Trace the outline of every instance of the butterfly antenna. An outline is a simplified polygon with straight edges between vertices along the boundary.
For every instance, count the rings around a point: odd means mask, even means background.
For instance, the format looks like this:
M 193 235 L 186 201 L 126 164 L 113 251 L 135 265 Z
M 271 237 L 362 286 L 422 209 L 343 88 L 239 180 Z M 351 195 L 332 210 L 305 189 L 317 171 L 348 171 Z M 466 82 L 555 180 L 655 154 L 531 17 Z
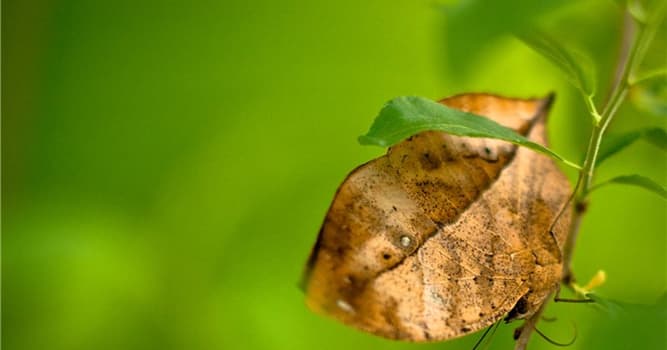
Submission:
M 489 347 L 494 336 L 498 328 L 501 323 L 501 320 L 499 320 L 493 327 L 493 328 L 483 349 L 484 350 L 485 350 Z
M 561 347 L 565 347 L 573 345 L 577 338 L 577 329 L 575 324 L 573 322 L 574 335 L 572 340 L 566 343 L 560 343 L 555 341 L 551 339 L 543 333 L 536 327 L 534 329 L 542 338 L 551 344 L 557 346 Z
M 579 299 L 559 298 L 554 298 L 554 302 L 573 303 L 595 303 L 595 300 L 591 299 Z
M 480 349 L 483 350 L 487 349 L 497 329 L 501 322 L 502 321 L 499 321 L 494 324 L 488 327 L 480 338 L 476 343 L 472 349 L 473 350 L 478 350 L 480 345 L 484 343 L 484 347 Z M 489 339 L 485 342 L 483 342 L 489 333 L 490 331 Z
M 495 325 L 496 324 L 489 326 L 475 344 L 472 350 L 477 350 L 480 345 L 489 332 Z

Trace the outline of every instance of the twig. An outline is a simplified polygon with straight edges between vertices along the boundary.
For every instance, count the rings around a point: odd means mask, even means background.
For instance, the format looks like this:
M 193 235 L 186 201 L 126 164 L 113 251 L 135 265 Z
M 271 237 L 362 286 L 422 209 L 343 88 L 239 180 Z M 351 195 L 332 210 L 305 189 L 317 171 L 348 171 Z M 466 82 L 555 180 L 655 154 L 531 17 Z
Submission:
M 526 350 L 528 343 L 537 323 L 540 319 L 549 298 L 548 297 L 535 314 L 534 314 L 528 319 L 524 322 L 521 328 L 517 329 L 518 333 L 518 337 L 516 339 L 515 350 Z
M 603 136 L 628 92 L 631 77 L 635 76 L 637 70 L 665 14 L 665 7 L 667 3 L 663 2 L 657 5 L 648 21 L 640 24 L 627 8 L 624 13 L 624 23 L 622 43 L 618 62 L 615 72 L 615 77 L 609 97 L 605 104 L 600 120 L 593 128 L 584 163 L 575 190 L 575 210 L 571 228 L 563 248 L 563 284 L 570 288 L 576 293 L 578 291 L 573 286 L 574 279 L 571 266 L 574 248 L 580 229 L 580 223 L 588 205 L 587 197 L 591 189 L 599 149 Z
M 622 81 L 624 72 L 633 44 L 633 39 L 636 33 L 636 26 L 633 21 L 633 16 L 629 11 L 625 11 L 623 19 L 623 30 L 619 53 L 619 57 L 614 74 L 614 79 L 611 85 L 613 87 L 618 86 Z M 606 105 L 610 100 L 615 89 L 611 89 L 606 97 L 604 104 Z
M 592 185 L 597 158 L 602 139 L 607 129 L 628 92 L 629 78 L 639 64 L 643 54 L 642 50 L 647 46 L 651 35 L 646 33 L 645 27 L 637 27 L 635 20 L 626 8 L 623 20 L 623 33 L 619 57 L 612 86 L 598 123 L 594 125 L 589 142 L 583 166 L 573 193 L 574 203 L 574 213 L 570 230 L 563 248 L 562 260 L 563 264 L 563 284 L 573 290 L 574 280 L 571 264 L 575 245 L 580 229 L 581 222 L 588 206 L 588 195 Z M 545 301 L 537 312 L 524 322 L 521 328 L 517 329 L 519 333 L 516 339 L 515 350 L 525 350 L 531 336 L 547 302 Z
M 639 30 L 639 34 L 633 17 L 626 11 L 624 17 L 622 45 L 612 88 L 602 113 L 600 123 L 593 127 L 582 170 L 575 190 L 574 214 L 569 233 L 563 248 L 563 283 L 569 287 L 574 281 L 571 264 L 575 245 L 579 233 L 582 218 L 588 206 L 587 196 L 591 188 L 599 149 L 604 134 L 614 117 L 619 107 L 625 98 L 628 88 L 628 78 L 630 74 L 630 68 L 636 65 L 638 43 L 643 31 Z

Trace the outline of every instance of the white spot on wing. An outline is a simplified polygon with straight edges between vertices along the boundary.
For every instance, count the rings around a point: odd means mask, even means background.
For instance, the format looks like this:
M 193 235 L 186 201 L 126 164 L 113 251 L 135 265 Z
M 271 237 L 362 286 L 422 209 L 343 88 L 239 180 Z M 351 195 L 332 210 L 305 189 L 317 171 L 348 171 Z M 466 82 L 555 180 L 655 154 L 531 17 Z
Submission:
M 344 311 L 350 313 L 354 313 L 355 311 L 351 305 L 345 301 L 341 299 L 338 299 L 336 303 L 339 308 Z

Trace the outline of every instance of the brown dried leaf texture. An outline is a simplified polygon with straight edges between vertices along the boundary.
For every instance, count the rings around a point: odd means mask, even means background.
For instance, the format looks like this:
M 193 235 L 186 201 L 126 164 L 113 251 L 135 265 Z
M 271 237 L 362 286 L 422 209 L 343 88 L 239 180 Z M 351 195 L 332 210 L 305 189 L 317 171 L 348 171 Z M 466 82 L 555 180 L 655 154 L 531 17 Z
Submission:
M 430 131 L 418 134 L 389 149 L 388 153 L 355 169 L 340 186 L 327 215 L 306 268 L 306 294 L 309 307 L 365 331 L 388 338 L 413 341 L 437 341 L 463 336 L 492 324 L 508 314 L 509 319 L 526 318 L 533 314 L 558 286 L 562 275 L 561 250 L 570 222 L 569 209 L 558 221 L 551 236 L 549 227 L 570 194 L 569 182 L 550 158 L 530 150 L 499 140 L 461 137 Z M 452 97 L 441 101 L 445 105 L 487 117 L 515 130 L 542 144 L 546 143 L 545 119 L 552 98 L 524 100 L 503 98 L 484 94 L 466 94 Z

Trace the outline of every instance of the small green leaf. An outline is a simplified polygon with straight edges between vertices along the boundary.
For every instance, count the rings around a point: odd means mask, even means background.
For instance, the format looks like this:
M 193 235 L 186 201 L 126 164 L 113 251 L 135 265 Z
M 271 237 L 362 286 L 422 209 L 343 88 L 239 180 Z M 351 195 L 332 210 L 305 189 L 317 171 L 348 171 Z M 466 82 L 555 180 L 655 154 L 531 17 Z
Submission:
M 640 304 L 629 302 L 615 300 L 600 296 L 596 293 L 587 293 L 586 297 L 595 301 L 594 305 L 609 314 L 613 318 L 621 318 L 631 313 L 636 313 L 643 314 L 654 311 L 661 310 L 661 314 L 665 312 L 665 306 L 667 306 L 667 293 L 665 293 L 653 304 Z
M 632 144 L 639 139 L 644 139 L 664 151 L 667 151 L 667 133 L 663 129 L 655 127 L 656 128 L 650 128 L 642 129 L 618 135 L 609 135 L 604 138 L 599 150 L 596 167 L 605 160 Z
M 536 18 L 541 18 L 548 14 L 568 6 L 568 2 L 559 0 L 513 0 L 510 7 L 505 1 L 471 0 L 432 1 L 444 16 L 441 35 L 443 41 L 448 45 L 441 45 L 443 58 L 442 62 L 447 70 L 447 76 L 455 80 L 459 80 L 467 76 L 478 67 L 469 63 L 484 57 L 486 50 L 482 49 L 491 46 L 506 34 L 529 27 Z
M 581 349 L 665 349 L 665 320 L 667 320 L 667 294 L 663 294 L 657 301 L 646 304 L 621 301 L 603 298 L 596 294 L 592 295 L 587 295 L 597 302 L 587 304 L 603 312 L 587 320 L 587 321 L 595 332 L 604 336 L 590 337 L 585 337 L 582 342 L 578 343 Z M 620 334 L 625 335 L 620 337 L 606 336 Z M 655 278 L 661 278 L 656 271 Z M 634 288 L 630 284 L 627 288 Z
M 667 75 L 667 67 L 660 68 L 651 70 L 644 72 L 639 73 L 634 76 L 630 78 L 629 83 L 631 85 L 636 85 L 641 84 L 647 81 L 650 81 L 656 79 L 664 79 Z
M 585 99 L 590 99 L 595 93 L 596 80 L 592 62 L 588 57 L 576 52 L 571 52 L 567 50 L 554 39 L 547 34 L 533 28 L 531 30 L 522 32 L 515 34 L 518 38 L 535 51 L 555 64 L 565 74 L 565 78 L 574 86 L 581 91 Z
M 658 70 L 646 73 L 633 81 L 630 92 L 630 99 L 637 108 L 658 116 L 667 116 L 667 71 L 663 70 Z
M 645 10 L 640 2 L 641 1 L 631 0 L 632 1 L 627 1 L 627 9 L 630 14 L 637 22 L 642 23 L 646 23 L 647 19 L 647 15 Z
M 646 129 L 643 135 L 644 139 L 663 150 L 663 151 L 667 151 L 667 133 L 664 129 L 658 128 L 649 128 L 651 129 Z
M 637 72 L 639 67 L 643 61 L 646 54 L 653 40 L 656 35 L 664 17 L 667 13 L 667 2 L 663 1 L 657 1 L 654 6 L 646 11 L 647 15 L 643 20 L 640 18 L 636 18 L 640 23 L 639 30 L 644 33 L 640 33 L 638 42 L 636 43 L 636 47 L 634 55 L 633 63 L 629 68 L 629 72 Z
M 437 130 L 460 136 L 492 138 L 508 141 L 515 144 L 529 148 L 561 161 L 570 166 L 579 169 L 578 165 L 568 161 L 556 153 L 541 145 L 533 142 L 511 130 L 487 118 L 448 107 L 425 98 L 413 96 L 403 96 L 391 100 L 383 107 L 367 134 L 359 137 L 359 142 L 364 145 L 375 145 L 383 147 L 389 147 L 411 136 L 423 131 L 432 130 Z
M 624 303 L 608 299 L 598 295 L 595 293 L 587 293 L 586 297 L 595 301 L 594 305 L 606 313 L 612 318 L 616 319 L 621 317 L 625 310 Z
M 637 186 L 643 188 L 659 195 L 664 199 L 667 199 L 667 189 L 663 186 L 648 178 L 640 175 L 632 174 L 634 175 L 626 175 L 618 176 L 603 182 L 592 187 L 589 191 L 589 193 L 601 187 L 611 184 L 623 184 Z

